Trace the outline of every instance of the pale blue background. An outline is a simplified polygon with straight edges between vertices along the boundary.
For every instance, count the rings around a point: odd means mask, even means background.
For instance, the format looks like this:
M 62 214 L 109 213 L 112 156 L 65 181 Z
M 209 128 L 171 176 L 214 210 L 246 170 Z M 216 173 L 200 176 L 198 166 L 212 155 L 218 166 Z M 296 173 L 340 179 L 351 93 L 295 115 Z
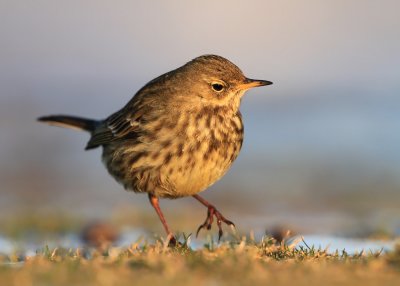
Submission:
M 104 117 L 122 107 L 141 86 L 153 78 L 180 65 L 201 54 L 214 53 L 227 57 L 239 66 L 247 76 L 274 81 L 275 85 L 250 91 L 244 99 L 242 109 L 245 125 L 245 143 L 241 155 L 228 175 L 204 194 L 232 217 L 240 217 L 250 225 L 294 224 L 319 232 L 356 225 L 394 229 L 399 227 L 400 117 L 400 5 L 398 1 L 347 0 L 313 1 L 19 1 L 1 0 L 0 8 L 0 213 L 10 215 L 22 211 L 65 211 L 97 217 L 106 217 L 123 206 L 151 210 L 146 197 L 125 193 L 107 174 L 100 161 L 100 150 L 84 152 L 87 134 L 44 126 L 34 121 L 37 116 L 55 113 L 74 114 L 97 118 Z M 173 205 L 174 210 L 166 210 L 167 216 L 195 203 L 186 198 L 178 202 L 163 202 L 164 206 Z

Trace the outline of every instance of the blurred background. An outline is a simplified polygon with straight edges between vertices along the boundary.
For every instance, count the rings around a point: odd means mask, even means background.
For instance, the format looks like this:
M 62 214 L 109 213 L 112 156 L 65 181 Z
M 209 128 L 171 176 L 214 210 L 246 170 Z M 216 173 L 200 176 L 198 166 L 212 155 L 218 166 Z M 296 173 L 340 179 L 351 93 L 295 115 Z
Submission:
M 35 121 L 38 116 L 52 114 L 67 114 L 103 118 L 121 108 L 147 81 L 200 55 L 210 53 L 221 55 L 236 63 L 248 77 L 273 81 L 274 85 L 249 91 L 243 101 L 242 110 L 245 126 L 245 141 L 241 154 L 228 174 L 203 194 L 243 231 L 287 227 L 299 232 L 336 234 L 360 236 L 382 231 L 391 234 L 400 234 L 400 134 L 399 130 L 400 110 L 400 5 L 398 1 L 351 0 L 251 1 L 29 1 L 1 0 L 0 7 L 0 214 L 3 220 L 25 216 L 71 216 L 83 222 L 94 220 L 117 220 L 134 227 L 163 232 L 146 196 L 126 192 L 107 173 L 100 160 L 101 149 L 83 152 L 89 136 L 85 133 L 47 126 Z M 206 216 L 206 210 L 192 198 L 173 201 L 163 200 L 161 205 L 172 229 L 193 233 Z

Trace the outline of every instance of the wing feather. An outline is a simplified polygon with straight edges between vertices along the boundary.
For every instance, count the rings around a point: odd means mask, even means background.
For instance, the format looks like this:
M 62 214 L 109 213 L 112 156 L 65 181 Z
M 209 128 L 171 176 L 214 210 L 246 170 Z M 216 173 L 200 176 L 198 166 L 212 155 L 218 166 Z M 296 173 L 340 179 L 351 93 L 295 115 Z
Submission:
M 108 144 L 116 140 L 119 140 L 125 138 L 135 138 L 140 131 L 142 118 L 143 116 L 149 108 L 149 106 L 145 106 L 138 104 L 134 104 L 131 108 L 125 107 L 121 110 L 113 114 L 105 120 L 103 122 L 92 134 L 92 136 L 87 145 L 85 149 L 90 149 L 95 148 L 101 145 Z

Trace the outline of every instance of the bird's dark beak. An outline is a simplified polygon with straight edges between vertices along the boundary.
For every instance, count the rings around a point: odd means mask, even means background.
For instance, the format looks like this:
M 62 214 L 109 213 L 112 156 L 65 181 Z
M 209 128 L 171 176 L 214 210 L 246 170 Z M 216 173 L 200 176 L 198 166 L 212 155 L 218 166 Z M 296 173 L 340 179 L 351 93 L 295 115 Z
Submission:
M 273 84 L 271 81 L 261 80 L 250 79 L 246 78 L 244 82 L 245 83 L 240 84 L 239 87 L 242 90 L 247 90 L 251 88 L 262 86 L 264 86 Z

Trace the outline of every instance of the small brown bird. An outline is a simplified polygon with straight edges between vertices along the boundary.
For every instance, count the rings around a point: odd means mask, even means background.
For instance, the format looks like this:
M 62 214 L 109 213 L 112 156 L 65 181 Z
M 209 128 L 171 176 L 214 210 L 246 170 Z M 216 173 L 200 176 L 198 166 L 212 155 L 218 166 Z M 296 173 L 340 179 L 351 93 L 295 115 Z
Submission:
M 172 71 L 155 78 L 139 90 L 136 94 L 121 110 L 102 120 L 95 120 L 70 116 L 58 115 L 41 117 L 38 120 L 61 126 L 80 129 L 90 132 L 91 136 L 85 150 L 103 147 L 102 159 L 109 173 L 128 190 L 148 194 L 150 202 L 157 213 L 170 239 L 170 244 L 175 244 L 176 240 L 168 226 L 159 205 L 159 198 L 169 198 L 173 199 L 188 196 L 192 196 L 209 209 L 204 223 L 199 226 L 197 233 L 203 228 L 210 229 L 215 215 L 219 232 L 219 240 L 222 235 L 222 222 L 234 226 L 232 222 L 226 219 L 214 206 L 198 195 L 214 183 L 224 175 L 237 157 L 241 148 L 243 139 L 243 124 L 239 109 L 242 97 L 249 88 L 273 84 L 270 81 L 247 79 L 238 67 L 223 57 L 212 55 L 203 55 Z

